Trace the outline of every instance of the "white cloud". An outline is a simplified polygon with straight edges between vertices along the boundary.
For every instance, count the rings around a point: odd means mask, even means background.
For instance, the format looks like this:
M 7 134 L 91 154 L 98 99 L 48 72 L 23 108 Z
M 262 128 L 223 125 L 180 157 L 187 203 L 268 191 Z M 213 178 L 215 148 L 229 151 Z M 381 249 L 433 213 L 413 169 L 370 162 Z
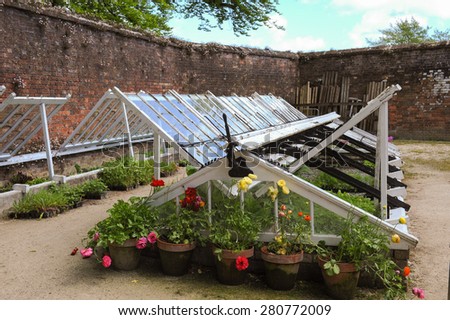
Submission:
M 448 19 L 450 18 L 450 1 L 446 0 L 394 0 L 396 1 L 388 0 L 379 0 L 375 1 L 361 0 L 332 0 L 331 3 L 337 7 L 359 11 L 378 10 L 383 10 L 392 13 L 396 12 L 398 13 L 407 12 L 425 15 L 431 15 L 439 18 Z
M 369 1 L 363 0 L 332 0 L 332 4 L 337 7 L 342 14 L 354 13 L 361 14 L 362 18 L 348 34 L 353 43 L 354 47 L 367 46 L 366 39 L 376 40 L 380 35 L 379 30 L 389 28 L 390 24 L 394 25 L 399 20 L 409 19 L 413 17 L 423 26 L 427 26 L 427 20 L 426 16 L 432 16 L 444 19 L 450 19 L 450 1 L 446 0 L 398 0 L 394 1 L 388 0 Z
M 274 24 L 285 28 L 285 30 L 281 30 L 276 28 L 263 28 L 264 38 L 260 37 L 252 37 L 249 41 L 249 45 L 255 47 L 262 47 L 269 39 L 269 48 L 274 50 L 287 51 L 313 51 L 324 50 L 326 45 L 324 40 L 320 38 L 316 38 L 309 36 L 302 36 L 290 37 L 288 30 L 288 20 L 280 15 L 275 15 L 270 18 Z

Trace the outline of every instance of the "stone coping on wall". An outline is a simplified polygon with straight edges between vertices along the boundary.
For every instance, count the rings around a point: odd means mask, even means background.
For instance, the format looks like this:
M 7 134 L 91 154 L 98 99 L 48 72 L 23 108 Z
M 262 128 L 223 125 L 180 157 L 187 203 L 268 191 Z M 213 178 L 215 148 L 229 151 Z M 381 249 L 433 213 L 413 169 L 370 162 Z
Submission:
M 390 46 L 381 46 L 361 48 L 355 48 L 339 50 L 334 50 L 315 52 L 303 53 L 299 53 L 301 62 L 303 61 L 315 58 L 332 57 L 359 55 L 369 55 L 378 54 L 383 55 L 406 51 L 431 50 L 441 48 L 445 48 L 450 50 L 450 41 L 443 41 L 441 42 L 430 42 L 418 44 L 413 44 Z
M 162 46 L 169 46 L 190 51 L 197 51 L 205 54 L 212 53 L 225 53 L 236 54 L 242 57 L 249 55 L 295 60 L 299 59 L 299 54 L 288 51 L 277 51 L 268 49 L 264 49 L 245 47 L 225 45 L 217 43 L 209 43 L 203 44 L 190 42 L 170 37 L 158 36 L 150 32 L 147 32 L 136 29 L 126 28 L 99 20 L 93 20 L 96 18 L 89 18 L 71 13 L 71 11 L 66 9 L 55 7 L 45 6 L 39 3 L 31 4 L 27 1 L 13 0 L 4 0 L 4 5 L 46 16 L 88 26 L 99 30 L 113 32 L 120 34 L 126 37 L 132 37 L 149 41 Z

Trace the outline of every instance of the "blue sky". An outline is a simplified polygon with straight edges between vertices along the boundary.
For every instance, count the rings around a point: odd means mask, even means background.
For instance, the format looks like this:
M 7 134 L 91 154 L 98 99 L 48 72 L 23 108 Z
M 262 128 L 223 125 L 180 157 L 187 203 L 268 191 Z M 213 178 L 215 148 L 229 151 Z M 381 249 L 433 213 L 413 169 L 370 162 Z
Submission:
M 387 28 L 399 20 L 413 17 L 423 26 L 429 26 L 433 29 L 445 30 L 450 29 L 450 0 L 280 0 L 278 8 L 282 15 L 273 15 L 272 19 L 285 27 L 285 31 L 264 27 L 251 33 L 250 37 L 242 36 L 238 37 L 234 35 L 230 26 L 225 26 L 223 30 L 216 29 L 210 32 L 201 31 L 197 30 L 198 21 L 192 20 L 175 19 L 171 21 L 174 36 L 188 41 L 203 43 L 214 42 L 231 45 L 239 45 L 285 51 L 323 51 L 333 49 L 342 49 L 367 47 L 366 39 L 377 39 L 380 34 L 378 30 Z

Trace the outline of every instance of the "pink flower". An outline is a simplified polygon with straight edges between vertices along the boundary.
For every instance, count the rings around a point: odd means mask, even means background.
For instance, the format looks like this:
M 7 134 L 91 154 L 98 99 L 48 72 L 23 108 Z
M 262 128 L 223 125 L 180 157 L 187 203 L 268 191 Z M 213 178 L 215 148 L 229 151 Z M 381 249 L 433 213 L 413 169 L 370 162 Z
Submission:
M 418 297 L 418 298 L 423 299 L 425 298 L 424 291 L 425 290 L 415 287 L 412 289 L 412 293 Z
M 84 248 L 86 249 L 81 249 L 80 252 L 83 258 L 89 258 L 93 253 L 93 249 L 91 248 Z
M 102 264 L 105 268 L 109 268 L 111 265 L 112 261 L 110 257 L 106 255 L 102 258 Z
M 139 249 L 144 249 L 146 246 L 147 242 L 147 238 L 146 237 L 142 237 L 137 241 L 136 246 Z
M 388 142 L 392 142 L 394 139 L 394 137 L 392 136 L 388 136 Z
M 93 241 L 97 242 L 99 240 L 100 236 L 98 232 L 96 232 L 93 237 Z
M 149 233 L 147 237 L 148 242 L 152 244 L 154 244 L 157 240 L 157 236 L 156 232 L 153 231 Z

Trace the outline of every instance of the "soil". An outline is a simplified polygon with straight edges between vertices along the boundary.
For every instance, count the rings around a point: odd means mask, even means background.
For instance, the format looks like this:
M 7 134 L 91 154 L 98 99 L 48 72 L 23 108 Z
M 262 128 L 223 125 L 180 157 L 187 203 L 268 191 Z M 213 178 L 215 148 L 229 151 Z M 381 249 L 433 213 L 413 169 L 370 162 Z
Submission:
M 328 299 L 321 284 L 299 281 L 293 291 L 283 292 L 270 290 L 258 276 L 251 275 L 247 284 L 235 287 L 217 284 L 213 270 L 203 267 L 193 267 L 188 274 L 182 277 L 170 277 L 162 274 L 158 261 L 152 257 L 144 256 L 138 270 L 124 272 L 104 268 L 94 258 L 82 259 L 79 253 L 73 256 L 69 255 L 74 247 L 82 248 L 81 240 L 93 225 L 107 216 L 107 210 L 119 199 L 127 199 L 131 196 L 143 196 L 148 195 L 150 187 L 144 186 L 128 192 L 108 192 L 107 199 L 86 201 L 83 206 L 51 218 L 39 220 L 0 220 L 0 280 L 1 286 L 0 299 L 112 299 L 134 300 L 148 299 Z M 405 161 L 404 169 L 408 188 L 408 197 L 405 202 L 411 203 L 409 231 L 420 239 L 418 246 L 411 251 L 412 286 L 423 288 L 427 299 L 447 299 L 449 266 L 450 218 L 448 211 L 450 207 L 450 168 L 444 166 L 444 170 L 440 169 L 441 163 L 436 164 L 435 159 L 448 159 L 450 154 L 450 144 L 402 143 L 399 147 Z M 358 293 L 358 298 L 379 297 L 371 295 L 373 291 L 361 289 Z M 407 298 L 415 299 L 410 293 Z

